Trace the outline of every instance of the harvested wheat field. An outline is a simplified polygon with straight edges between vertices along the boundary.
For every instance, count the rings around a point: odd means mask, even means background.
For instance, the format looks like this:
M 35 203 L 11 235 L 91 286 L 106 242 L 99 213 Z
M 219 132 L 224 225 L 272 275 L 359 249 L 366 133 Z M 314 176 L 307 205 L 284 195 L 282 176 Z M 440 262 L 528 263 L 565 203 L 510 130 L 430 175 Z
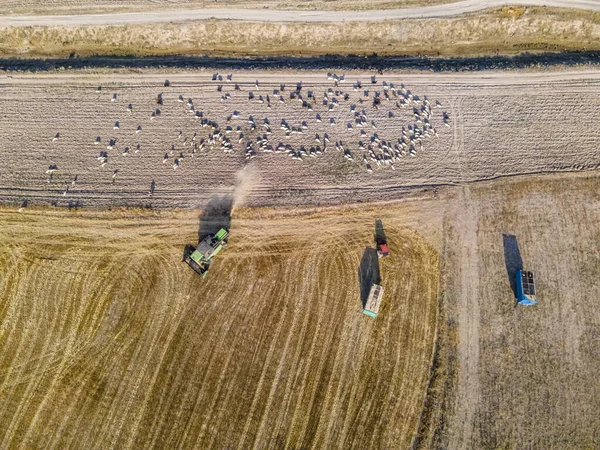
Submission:
M 0 202 L 17 204 L 25 201 L 40 205 L 189 207 L 199 208 L 214 194 L 231 188 L 237 172 L 251 160 L 258 176 L 247 205 L 281 205 L 316 204 L 393 199 L 415 187 L 455 184 L 525 173 L 587 170 L 598 168 L 600 129 L 589 125 L 600 120 L 599 77 L 595 71 L 546 73 L 432 74 L 323 73 L 307 72 L 300 73 L 245 71 L 218 73 L 200 71 L 184 74 L 154 75 L 18 75 L 2 78 L 0 145 Z
M 234 210 L 229 247 L 217 257 L 207 278 L 203 280 L 181 262 L 184 244 L 197 242 L 198 212 L 182 211 L 24 209 L 21 214 L 4 208 L 0 212 L 0 369 L 0 448 L 193 448 L 406 448 L 413 438 L 421 413 L 428 379 L 436 327 L 440 217 L 431 201 L 289 212 L 271 209 Z M 381 260 L 380 271 L 386 290 L 380 315 L 375 320 L 361 313 L 360 266 L 366 246 L 373 246 L 374 219 L 382 219 L 393 255 Z
M 598 308 L 600 265 L 600 192 L 597 175 L 526 177 L 458 188 L 451 194 L 453 204 L 448 211 L 443 258 L 443 296 L 444 324 L 440 341 L 451 348 L 443 351 L 446 359 L 438 364 L 455 364 L 429 393 L 435 395 L 431 402 L 440 408 L 437 425 L 437 437 L 422 448 L 597 448 L 600 444 L 600 423 L 596 408 L 600 401 L 598 374 L 600 370 L 600 313 Z M 538 304 L 531 307 L 516 306 L 513 281 L 518 267 L 535 272 Z

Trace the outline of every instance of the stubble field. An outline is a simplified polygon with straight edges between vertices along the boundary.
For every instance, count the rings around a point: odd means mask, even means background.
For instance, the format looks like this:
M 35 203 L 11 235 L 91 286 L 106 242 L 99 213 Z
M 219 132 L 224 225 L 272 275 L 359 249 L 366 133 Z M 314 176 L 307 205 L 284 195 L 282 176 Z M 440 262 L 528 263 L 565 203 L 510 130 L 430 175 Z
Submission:
M 197 241 L 198 217 L 193 211 L 77 211 L 25 209 L 22 213 L 2 209 L 0 299 L 0 424 L 1 448 L 68 448 L 84 444 L 88 448 L 296 448 L 323 447 L 364 448 L 407 448 L 414 436 L 423 405 L 433 347 L 437 309 L 439 214 L 410 202 L 382 207 L 342 208 L 291 213 L 274 210 L 234 210 L 229 247 L 218 257 L 204 281 L 181 262 L 184 244 Z M 382 219 L 393 255 L 381 262 L 381 275 L 386 291 L 380 316 L 374 320 L 362 314 L 359 268 L 365 247 L 372 246 L 375 219 Z M 420 228 L 432 246 L 413 230 Z
M 324 74 L 234 73 L 232 83 L 210 81 L 211 74 L 21 76 L 3 79 L 0 200 L 13 206 L 2 210 L 0 299 L 0 389 L 0 423 L 5 424 L 0 447 L 43 445 L 55 449 L 85 441 L 96 447 L 276 447 L 405 448 L 415 441 L 417 448 L 593 448 L 600 445 L 595 407 L 598 403 L 598 248 L 598 131 L 592 125 L 599 117 L 598 73 L 588 72 L 377 76 L 378 85 L 370 86 L 370 74 L 349 73 L 338 88 Z M 198 213 L 167 209 L 175 206 L 202 208 L 235 192 L 249 205 L 278 205 L 286 208 L 234 210 L 230 245 L 202 281 L 180 262 L 184 244 L 197 242 Z M 362 161 L 361 140 L 378 148 L 417 124 L 412 108 L 395 108 L 396 99 L 371 110 L 373 91 L 383 92 L 383 79 L 443 108 L 433 108 L 430 120 L 440 137 L 424 138 L 414 157 L 406 154 L 389 165 Z M 383 219 L 393 255 L 380 266 L 386 293 L 382 313 L 374 322 L 360 313 L 360 270 L 364 248 L 371 243 L 375 219 Z M 192 153 L 193 144 L 213 133 L 192 118 L 197 110 L 224 130 L 227 116 L 237 110 L 241 118 L 231 121 L 233 152 L 225 154 L 218 143 Z M 518 264 L 536 273 L 540 304 L 531 308 L 516 307 L 510 281 Z M 284 103 L 266 99 L 282 82 L 292 89 L 302 80 L 302 90 L 339 99 L 332 112 L 318 101 L 311 111 L 286 95 Z M 295 152 L 316 146 L 315 134 L 330 136 L 327 151 L 300 159 L 258 150 L 265 117 L 269 119 L 268 145 L 289 144 Z M 383 200 L 433 187 L 440 186 L 420 198 L 407 201 L 303 210 L 297 205 Z M 353 104 L 378 126 L 347 129 Z M 96 211 L 77 206 L 152 206 L 160 209 Z M 278 123 L 283 119 L 297 129 L 306 120 L 307 128 L 286 138 Z M 257 153 L 247 164 L 245 149 L 250 140 Z M 37 208 L 50 203 L 73 210 Z M 162 91 L 165 104 L 157 106 L 154 98 Z M 440 303 L 437 296 L 438 266 L 441 279 Z M 249 115 L 253 115 L 258 131 L 250 129 Z M 247 137 L 238 143 L 237 125 Z M 108 139 L 117 139 L 112 149 L 105 149 Z M 97 154 L 107 151 L 104 167 Z M 364 89 L 351 88 L 361 78 Z M 158 106 L 162 114 L 149 119 Z

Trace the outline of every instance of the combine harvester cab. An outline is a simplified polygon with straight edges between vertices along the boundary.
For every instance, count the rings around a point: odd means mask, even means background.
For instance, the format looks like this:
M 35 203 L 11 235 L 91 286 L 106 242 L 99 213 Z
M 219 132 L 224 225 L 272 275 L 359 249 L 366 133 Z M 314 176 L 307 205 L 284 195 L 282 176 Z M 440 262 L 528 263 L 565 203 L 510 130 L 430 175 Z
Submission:
M 215 235 L 209 235 L 203 239 L 192 253 L 184 258 L 184 262 L 185 262 L 200 275 L 204 278 L 207 274 L 212 260 L 219 252 L 227 246 L 227 242 L 228 232 L 225 228 L 221 228 Z
M 528 306 L 537 304 L 537 300 L 536 293 L 534 276 L 533 272 L 518 270 L 516 276 L 517 298 L 517 304 Z

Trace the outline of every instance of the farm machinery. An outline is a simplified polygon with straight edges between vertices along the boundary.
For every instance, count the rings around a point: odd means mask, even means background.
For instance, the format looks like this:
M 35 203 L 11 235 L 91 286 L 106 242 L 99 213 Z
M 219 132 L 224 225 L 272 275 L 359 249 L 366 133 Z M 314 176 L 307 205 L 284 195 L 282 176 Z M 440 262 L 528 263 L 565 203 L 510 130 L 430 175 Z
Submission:
M 387 257 L 390 255 L 386 236 L 381 219 L 376 221 L 374 238 L 376 249 L 367 248 L 361 262 L 360 274 L 370 274 L 366 283 L 370 284 L 369 292 L 365 302 L 363 304 L 363 313 L 372 317 L 377 317 L 383 296 L 384 291 L 384 287 L 379 284 L 381 280 L 380 276 L 379 263 L 378 259 Z M 364 264 L 365 270 L 363 270 L 363 261 L 369 261 L 365 257 L 368 255 L 373 255 L 369 262 Z
M 519 269 L 516 274 L 517 303 L 521 305 L 529 306 L 537 304 L 537 298 L 535 285 L 535 281 L 533 272 L 523 270 Z
M 375 241 L 378 257 L 380 258 L 389 256 L 389 251 L 387 243 L 387 239 L 384 231 L 382 221 L 378 219 L 376 222 Z
M 209 268 L 213 258 L 223 249 L 227 246 L 228 229 L 222 228 L 215 234 L 210 234 L 200 241 L 195 250 L 185 253 L 184 262 L 186 263 L 200 275 L 204 278 L 208 273 Z

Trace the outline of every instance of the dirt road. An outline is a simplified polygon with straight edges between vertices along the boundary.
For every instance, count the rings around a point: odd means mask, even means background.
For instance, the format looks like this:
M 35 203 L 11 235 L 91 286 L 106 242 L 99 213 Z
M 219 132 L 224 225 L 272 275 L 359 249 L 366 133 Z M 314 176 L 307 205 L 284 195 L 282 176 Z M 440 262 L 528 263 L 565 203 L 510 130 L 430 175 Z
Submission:
M 286 22 L 347 22 L 449 17 L 507 5 L 526 5 L 576 8 L 600 12 L 600 2 L 595 0 L 466 0 L 460 2 L 438 5 L 400 9 L 356 11 L 291 11 L 271 9 L 207 9 L 122 13 L 74 15 L 27 16 L 11 15 L 0 16 L 0 22 L 4 26 L 119 25 L 154 22 L 171 22 L 195 20 L 221 19 L 251 21 Z
M 477 237 L 479 222 L 477 206 L 472 198 L 472 189 L 468 186 L 461 188 L 453 207 L 449 207 L 449 223 L 456 235 L 456 254 L 462 263 L 453 265 L 455 268 L 449 276 L 456 276 L 458 280 L 458 289 L 454 292 L 453 299 L 457 304 L 459 328 L 458 347 L 460 356 L 458 369 L 459 379 L 456 394 L 457 404 L 461 406 L 456 411 L 453 424 L 453 433 L 450 448 L 472 448 L 473 436 L 475 429 L 474 425 L 479 407 L 480 388 L 479 379 L 480 351 L 480 324 L 479 277 L 474 274 L 479 274 L 479 253 Z
M 163 207 L 198 207 L 215 192 L 229 192 L 235 183 L 235 174 L 249 162 L 260 176 L 248 200 L 251 205 L 284 205 L 331 203 L 391 199 L 422 186 L 447 185 L 520 174 L 596 169 L 600 163 L 600 129 L 589 125 L 600 120 L 599 78 L 597 72 L 519 73 L 440 75 L 385 74 L 371 83 L 371 73 L 347 73 L 338 88 L 324 73 L 233 72 L 231 81 L 212 81 L 212 73 L 169 74 L 171 86 L 163 87 L 164 75 L 69 75 L 17 76 L 1 79 L 0 194 L 1 202 L 92 206 L 129 205 Z M 230 141 L 231 153 L 215 138 L 210 123 L 221 129 L 220 138 Z M 410 134 L 425 130 L 424 120 L 431 125 L 430 136 L 417 140 Z M 425 106 L 425 99 L 432 107 L 429 119 L 413 114 Z M 301 80 L 303 100 L 289 98 Z M 382 101 L 376 110 L 371 107 L 377 91 Z M 408 95 L 414 96 L 409 105 L 397 106 Z M 354 91 L 358 79 L 363 87 Z M 162 93 L 162 106 L 155 99 Z M 386 87 L 390 102 L 384 97 Z

